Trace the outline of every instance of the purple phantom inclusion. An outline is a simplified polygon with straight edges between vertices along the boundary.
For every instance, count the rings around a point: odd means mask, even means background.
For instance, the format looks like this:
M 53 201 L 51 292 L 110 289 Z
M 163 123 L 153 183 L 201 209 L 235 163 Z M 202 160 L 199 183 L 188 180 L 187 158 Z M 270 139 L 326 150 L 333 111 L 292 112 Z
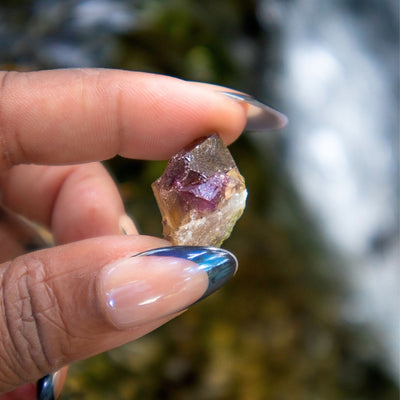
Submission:
M 226 186 L 228 180 L 226 176 L 222 174 L 217 174 L 207 179 L 203 175 L 198 175 L 194 181 L 175 182 L 174 186 L 176 189 L 179 197 L 188 210 L 192 208 L 202 213 L 215 211 L 224 195 Z

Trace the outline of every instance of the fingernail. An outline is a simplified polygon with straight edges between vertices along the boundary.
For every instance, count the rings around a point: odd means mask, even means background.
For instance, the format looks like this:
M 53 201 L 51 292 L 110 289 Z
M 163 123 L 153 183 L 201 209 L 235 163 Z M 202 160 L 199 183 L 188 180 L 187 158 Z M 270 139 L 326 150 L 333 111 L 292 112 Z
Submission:
M 128 235 L 137 234 L 138 232 L 136 228 L 135 224 L 131 218 L 128 215 L 124 214 L 126 215 L 122 215 L 119 220 L 119 225 L 121 230 L 124 235 Z
M 68 370 L 68 366 L 62 368 L 56 372 L 52 374 L 47 375 L 44 377 L 38 380 L 37 385 L 37 391 L 36 400 L 54 400 L 58 398 L 61 393 L 67 374 Z
M 132 257 L 117 261 L 103 268 L 99 276 L 98 285 L 99 300 L 106 316 L 114 326 L 120 329 L 131 327 L 155 320 L 181 311 L 210 295 L 228 281 L 235 273 L 237 269 L 237 261 L 234 255 L 223 249 L 208 247 L 184 246 L 173 246 L 147 251 Z
M 241 93 L 224 91 L 219 92 L 233 100 L 247 105 L 247 121 L 245 129 L 251 131 L 261 131 L 278 129 L 282 128 L 287 124 L 288 120 L 285 115 L 270 107 L 260 102 L 249 95 Z

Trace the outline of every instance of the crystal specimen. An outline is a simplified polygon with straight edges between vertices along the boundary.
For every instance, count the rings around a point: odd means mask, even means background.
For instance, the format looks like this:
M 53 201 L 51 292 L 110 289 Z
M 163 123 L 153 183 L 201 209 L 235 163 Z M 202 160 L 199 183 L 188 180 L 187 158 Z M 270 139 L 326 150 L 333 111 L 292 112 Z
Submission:
M 217 134 L 200 139 L 191 144 L 179 152 L 170 159 L 163 175 L 151 185 L 162 216 L 164 237 L 175 245 L 187 245 L 220 246 L 223 241 L 228 238 L 236 222 L 242 214 L 245 207 L 247 192 L 243 178 L 239 172 L 229 151 Z

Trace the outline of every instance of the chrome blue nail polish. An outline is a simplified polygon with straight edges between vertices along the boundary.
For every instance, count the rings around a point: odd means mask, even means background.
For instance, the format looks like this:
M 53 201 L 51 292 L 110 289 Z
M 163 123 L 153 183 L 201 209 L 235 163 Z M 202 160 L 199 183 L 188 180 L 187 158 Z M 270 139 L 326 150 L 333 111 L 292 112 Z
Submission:
M 248 107 L 247 112 L 247 121 L 245 129 L 249 131 L 262 131 L 278 129 L 282 128 L 287 124 L 288 120 L 285 115 L 253 98 L 252 96 L 245 94 L 236 92 L 224 91 L 220 91 L 218 92 L 238 102 L 246 103 Z
M 68 366 L 65 366 L 53 373 L 45 376 L 38 380 L 36 388 L 37 393 L 36 398 L 38 400 L 56 400 L 59 396 L 62 390 L 67 374 L 68 370 Z
M 136 255 L 137 256 L 160 256 L 182 258 L 196 263 L 202 271 L 207 272 L 209 281 L 208 287 L 204 294 L 198 301 L 203 299 L 217 290 L 230 280 L 236 272 L 238 267 L 238 263 L 236 257 L 230 252 L 226 250 L 214 247 L 192 246 L 170 246 L 172 247 L 167 247 L 150 250 Z
M 37 400 L 55 400 L 54 393 L 53 379 L 53 375 L 49 374 L 38 380 L 37 385 Z

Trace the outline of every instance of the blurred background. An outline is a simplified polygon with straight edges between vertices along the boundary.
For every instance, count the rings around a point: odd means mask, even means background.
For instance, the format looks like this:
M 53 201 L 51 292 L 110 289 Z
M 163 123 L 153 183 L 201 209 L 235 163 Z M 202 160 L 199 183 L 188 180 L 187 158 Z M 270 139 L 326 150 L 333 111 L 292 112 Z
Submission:
M 235 279 L 218 292 L 177 319 L 140 340 L 72 366 L 62 399 L 206 400 L 398 399 L 400 365 L 399 152 L 399 3 L 395 0 L 73 0 L 0 0 L 0 65 L 3 69 L 28 70 L 65 67 L 111 67 L 154 72 L 229 86 L 249 93 L 289 115 L 290 124 L 280 132 L 245 134 L 230 148 L 249 188 L 248 208 L 224 247 L 235 252 L 241 267 Z M 107 163 L 119 186 L 130 213 L 135 216 L 143 233 L 161 236 L 161 223 L 149 185 L 161 174 L 166 163 L 134 161 L 117 158 Z

